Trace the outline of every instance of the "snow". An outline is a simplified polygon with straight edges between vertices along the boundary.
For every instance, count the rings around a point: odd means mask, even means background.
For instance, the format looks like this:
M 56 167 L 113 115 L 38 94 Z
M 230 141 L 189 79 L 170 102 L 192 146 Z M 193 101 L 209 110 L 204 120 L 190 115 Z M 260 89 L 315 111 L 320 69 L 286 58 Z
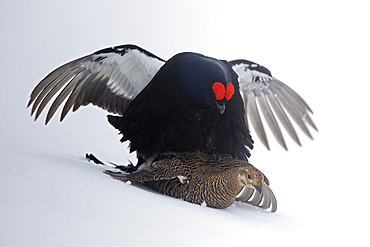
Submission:
M 23 1 L 4 1 L 0 15 L 0 70 L 1 74 L 0 107 L 0 246 L 185 246 L 280 245 L 289 246 L 346 245 L 355 246 L 368 245 L 368 230 L 366 226 L 369 220 L 368 175 L 369 160 L 367 156 L 369 139 L 368 96 L 369 84 L 360 73 L 354 74 L 350 71 L 368 71 L 369 41 L 364 31 L 369 22 L 366 7 L 356 4 L 347 5 L 337 2 L 335 12 L 329 3 L 312 1 L 308 4 L 274 2 L 239 2 L 236 10 L 230 1 L 210 4 L 207 8 L 198 1 L 182 3 L 168 1 L 124 2 L 83 2 Z M 104 167 L 87 162 L 84 158 L 86 152 L 95 154 L 98 158 L 118 164 L 127 164 L 136 158 L 127 152 L 127 144 L 120 144 L 117 132 L 107 123 L 106 112 L 93 106 L 83 107 L 75 113 L 70 113 L 62 124 L 53 118 L 47 127 L 43 125 L 45 114 L 36 122 L 29 116 L 30 112 L 26 107 L 31 90 L 46 74 L 62 64 L 105 47 L 125 43 L 135 43 L 165 59 L 178 52 L 193 51 L 224 59 L 251 59 L 270 69 L 275 76 L 301 94 L 315 112 L 313 118 L 320 131 L 313 134 L 315 140 L 311 141 L 299 132 L 303 146 L 298 148 L 292 141 L 287 141 L 289 152 L 283 151 L 275 141 L 271 143 L 272 151 L 268 152 L 257 139 L 250 162 L 268 176 L 278 203 L 277 213 L 273 213 L 241 203 L 235 203 L 229 208 L 220 210 L 193 204 L 116 180 L 103 173 Z M 260 30 L 269 31 L 270 38 L 256 37 Z M 247 19 L 260 21 L 258 26 L 245 25 Z M 233 15 L 217 19 L 213 16 L 222 16 L 219 11 Z M 251 9 L 265 9 L 263 21 L 259 12 Z M 343 61 L 352 61 L 343 69 Z M 235 32 L 238 38 L 231 38 Z
M 250 222 L 255 222 L 252 228 L 263 230 L 266 224 L 272 224 L 271 233 L 285 227 L 285 223 L 278 222 L 287 218 L 277 214 L 273 214 L 239 203 L 226 210 L 216 210 L 195 205 L 114 180 L 103 173 L 104 167 L 92 164 L 84 160 L 81 146 L 89 147 L 90 140 L 82 138 L 75 141 L 67 137 L 65 143 L 51 135 L 54 126 L 48 129 L 32 130 L 33 123 L 29 120 L 30 133 L 18 133 L 17 128 L 5 131 L 1 128 L 3 138 L 1 142 L 3 162 L 0 185 L 2 202 L 0 207 L 1 217 L 1 241 L 3 246 L 116 246 L 124 242 L 136 247 L 149 244 L 169 246 L 190 234 L 194 238 L 209 244 L 226 243 L 233 240 L 243 241 L 243 230 L 248 230 Z M 97 139 L 101 142 L 106 141 L 106 135 L 97 133 Z M 8 145 L 12 139 L 19 139 L 14 145 Z M 41 141 L 32 141 L 40 136 Z

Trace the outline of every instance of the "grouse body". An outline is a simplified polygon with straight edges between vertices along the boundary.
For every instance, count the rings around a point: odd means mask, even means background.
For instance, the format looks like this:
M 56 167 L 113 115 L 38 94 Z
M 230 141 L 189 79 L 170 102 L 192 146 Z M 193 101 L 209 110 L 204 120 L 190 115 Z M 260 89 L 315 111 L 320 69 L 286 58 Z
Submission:
M 202 150 L 210 154 L 226 154 L 241 160 L 246 160 L 250 155 L 249 150 L 254 146 L 249 131 L 248 121 L 253 125 L 257 135 L 268 149 L 269 147 L 265 131 L 261 120 L 260 111 L 278 142 L 287 150 L 286 144 L 277 121 L 277 118 L 295 142 L 301 144 L 288 116 L 292 118 L 306 135 L 312 138 L 307 126 L 316 127 L 310 117 L 311 110 L 304 100 L 290 88 L 272 76 L 269 70 L 262 66 L 247 60 L 224 61 L 194 53 L 187 52 L 178 54 L 166 61 L 135 45 L 124 45 L 101 50 L 63 65 L 49 74 L 33 89 L 28 106 L 32 105 L 32 112 L 37 119 L 50 100 L 55 99 L 47 113 L 46 124 L 51 119 L 61 104 L 65 101 L 60 120 L 62 121 L 70 110 L 76 111 L 81 105 L 93 104 L 121 116 L 109 116 L 109 122 L 123 134 L 122 141 L 130 140 L 130 151 L 137 151 L 139 160 L 138 165 L 145 163 L 150 164 L 166 152 L 186 152 Z
M 275 196 L 269 187 L 269 182 L 262 172 L 257 169 L 246 161 L 235 159 L 228 155 L 221 155 L 218 160 L 212 156 L 202 151 L 181 153 L 175 156 L 167 158 L 154 162 L 151 166 L 141 167 L 137 171 L 130 173 L 116 173 L 109 171 L 105 172 L 114 178 L 126 181 L 141 182 L 153 189 L 159 192 L 173 197 L 180 198 L 186 201 L 197 204 L 204 204 L 207 206 L 217 208 L 225 208 L 231 205 L 236 200 L 251 204 L 265 209 L 270 208 L 272 212 L 275 212 L 277 207 Z
M 108 116 L 109 122 L 121 132 L 123 136 L 122 141 L 130 140 L 131 151 L 137 151 L 145 160 L 157 156 L 163 152 L 179 152 L 204 150 L 210 153 L 228 154 L 241 159 L 246 159 L 251 155 L 246 147 L 253 148 L 252 140 L 245 123 L 244 114 L 244 105 L 239 90 L 238 77 L 227 62 L 218 60 L 194 53 L 181 53 L 168 60 L 164 66 L 160 69 L 151 81 L 130 104 L 123 116 Z M 219 100 L 215 99 L 215 93 L 211 86 L 217 82 L 226 87 L 230 82 L 235 92 L 226 100 L 226 96 Z M 224 112 L 220 113 L 221 105 Z

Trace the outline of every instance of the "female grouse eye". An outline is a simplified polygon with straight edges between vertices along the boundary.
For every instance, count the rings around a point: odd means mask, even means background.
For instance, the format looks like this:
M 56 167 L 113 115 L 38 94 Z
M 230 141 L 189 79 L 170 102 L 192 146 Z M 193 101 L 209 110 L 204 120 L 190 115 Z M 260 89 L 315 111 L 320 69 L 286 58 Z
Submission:
M 251 179 L 251 175 L 249 173 L 247 177 L 249 178 L 247 179 Z

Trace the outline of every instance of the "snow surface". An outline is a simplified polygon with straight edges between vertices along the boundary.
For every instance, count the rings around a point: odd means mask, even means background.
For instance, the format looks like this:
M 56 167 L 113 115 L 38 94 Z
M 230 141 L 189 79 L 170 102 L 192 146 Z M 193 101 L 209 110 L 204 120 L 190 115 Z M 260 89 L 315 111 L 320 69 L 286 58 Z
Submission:
M 370 20 L 363 5 L 335 2 L 335 11 L 330 3 L 312 1 L 308 3 L 279 1 L 266 2 L 256 1 L 199 3 L 200 1 L 146 1 L 142 2 L 92 1 L 20 1 L 2 2 L 0 17 L 0 70 L 1 74 L 0 107 L 0 246 L 235 246 L 325 246 L 345 245 L 354 246 L 368 246 L 369 198 L 368 193 L 368 142 L 369 138 L 368 97 L 369 83 L 360 71 L 368 71 L 369 39 L 365 31 Z M 279 203 L 276 214 L 238 202 L 223 210 L 199 206 L 118 181 L 103 173 L 104 167 L 87 162 L 84 158 L 85 152 L 91 152 L 99 158 L 124 165 L 136 157 L 127 151 L 127 144 L 120 144 L 117 132 L 106 122 L 106 113 L 95 107 L 83 107 L 76 112 L 68 115 L 62 124 L 53 118 L 47 127 L 43 125 L 44 113 L 36 123 L 29 117 L 30 111 L 26 106 L 32 88 L 49 72 L 63 63 L 103 48 L 125 43 L 135 43 L 165 59 L 180 51 L 193 51 L 225 59 L 251 59 L 269 68 L 275 76 L 300 93 L 315 112 L 313 118 L 320 131 L 312 134 L 316 140 L 312 141 L 300 134 L 303 147 L 296 147 L 292 141 L 287 142 L 289 152 L 283 151 L 275 141 L 271 143 L 272 151 L 268 152 L 257 140 L 250 161 L 267 175 Z M 227 13 L 233 14 L 220 19 L 214 18 Z M 264 9 L 263 19 L 260 11 L 251 10 Z

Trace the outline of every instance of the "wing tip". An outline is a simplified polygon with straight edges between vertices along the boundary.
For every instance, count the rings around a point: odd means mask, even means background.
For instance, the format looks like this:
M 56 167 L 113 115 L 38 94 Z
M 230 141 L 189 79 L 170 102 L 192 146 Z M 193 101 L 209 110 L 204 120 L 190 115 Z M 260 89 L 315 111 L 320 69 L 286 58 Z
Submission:
M 48 114 L 45 120 L 45 123 L 43 124 L 47 125 L 50 121 L 53 115 L 53 113 L 50 117 L 49 115 L 50 114 Z
M 34 99 L 30 97 L 29 102 L 28 100 L 27 107 L 25 108 L 29 108 L 33 102 L 34 100 Z

